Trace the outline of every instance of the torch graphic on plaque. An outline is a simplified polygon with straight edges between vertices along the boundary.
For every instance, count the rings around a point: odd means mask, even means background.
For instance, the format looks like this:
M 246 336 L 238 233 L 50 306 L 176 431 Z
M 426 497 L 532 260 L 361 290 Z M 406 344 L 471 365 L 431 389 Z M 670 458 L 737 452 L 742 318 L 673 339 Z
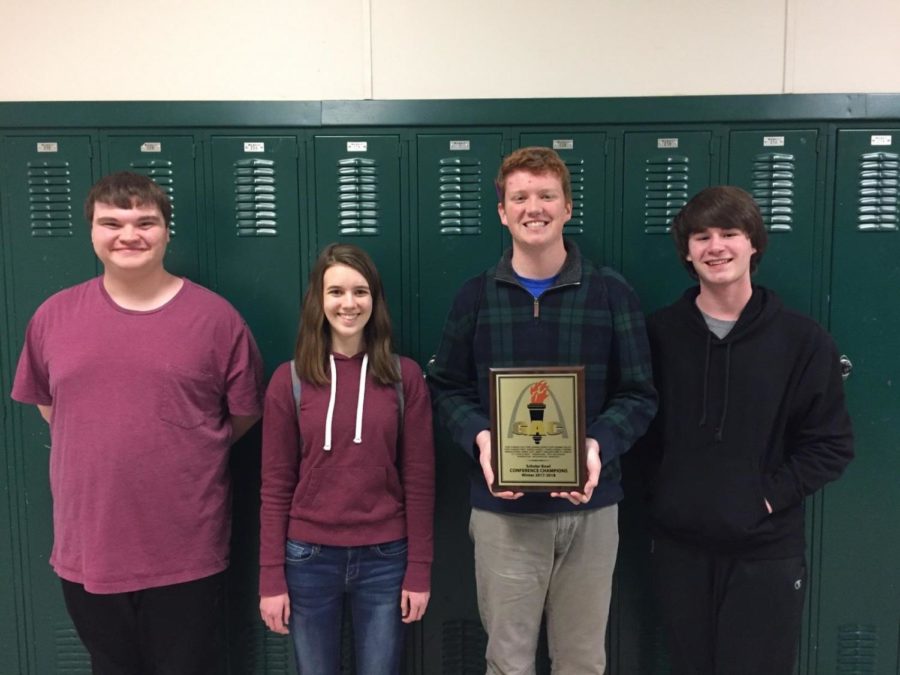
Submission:
M 582 489 L 586 472 L 583 366 L 535 368 L 491 368 L 490 374 L 492 453 L 491 459 L 495 478 L 492 487 L 495 491 L 562 491 Z

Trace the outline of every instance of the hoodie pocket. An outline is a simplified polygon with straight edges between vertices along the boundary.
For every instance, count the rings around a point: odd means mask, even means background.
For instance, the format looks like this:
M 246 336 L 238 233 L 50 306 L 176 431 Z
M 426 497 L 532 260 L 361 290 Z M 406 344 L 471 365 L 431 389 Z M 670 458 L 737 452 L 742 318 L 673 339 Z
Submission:
M 740 541 L 768 529 L 761 476 L 758 470 L 749 459 L 724 455 L 715 448 L 665 457 L 658 475 L 653 511 L 658 521 L 673 531 L 720 541 Z
M 343 524 L 356 524 L 377 523 L 397 517 L 404 512 L 403 493 L 396 472 L 382 466 L 343 466 L 312 469 L 308 485 L 302 493 L 299 505 L 304 511 L 304 519 L 325 522 L 336 518 Z

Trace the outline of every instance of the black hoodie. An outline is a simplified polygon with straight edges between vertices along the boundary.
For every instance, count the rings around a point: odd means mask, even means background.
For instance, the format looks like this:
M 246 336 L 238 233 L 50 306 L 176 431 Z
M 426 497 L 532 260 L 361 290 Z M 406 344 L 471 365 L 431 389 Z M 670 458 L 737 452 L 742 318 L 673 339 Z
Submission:
M 711 333 L 695 303 L 700 288 L 689 289 L 680 300 L 648 318 L 655 382 L 660 398 L 659 413 L 641 447 L 654 469 L 652 484 L 652 516 L 661 534 L 745 557 L 785 557 L 804 554 L 803 499 L 840 475 L 853 456 L 851 423 L 845 406 L 838 352 L 830 336 L 814 320 L 785 308 L 773 292 L 754 285 L 752 296 L 733 329 L 721 340 Z M 768 515 L 765 499 L 774 511 Z

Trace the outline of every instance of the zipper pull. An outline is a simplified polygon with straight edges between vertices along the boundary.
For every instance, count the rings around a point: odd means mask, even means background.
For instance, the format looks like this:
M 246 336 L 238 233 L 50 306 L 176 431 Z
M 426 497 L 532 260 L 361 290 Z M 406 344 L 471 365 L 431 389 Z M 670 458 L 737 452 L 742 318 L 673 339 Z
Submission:
M 539 299 L 535 297 L 533 301 L 533 318 L 537 319 L 538 317 L 539 319 Z

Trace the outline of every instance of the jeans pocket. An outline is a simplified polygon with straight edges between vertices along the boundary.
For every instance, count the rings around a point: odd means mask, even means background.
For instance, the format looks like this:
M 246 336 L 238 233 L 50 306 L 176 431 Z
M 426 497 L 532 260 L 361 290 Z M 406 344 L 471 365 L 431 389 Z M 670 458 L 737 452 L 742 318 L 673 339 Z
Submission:
M 390 558 L 405 555 L 408 549 L 407 540 L 405 538 L 374 545 L 372 547 L 373 551 L 378 555 L 385 558 Z
M 321 546 L 301 541 L 291 539 L 287 539 L 285 549 L 285 560 L 287 564 L 301 564 L 310 560 L 318 554 Z

